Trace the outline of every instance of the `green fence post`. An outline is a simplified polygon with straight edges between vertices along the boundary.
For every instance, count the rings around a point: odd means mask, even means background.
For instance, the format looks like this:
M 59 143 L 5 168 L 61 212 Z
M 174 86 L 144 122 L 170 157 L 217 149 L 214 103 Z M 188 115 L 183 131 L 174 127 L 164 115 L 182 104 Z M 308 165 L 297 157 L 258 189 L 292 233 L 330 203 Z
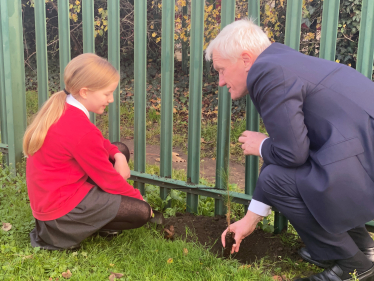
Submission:
M 146 34 L 147 0 L 137 0 L 134 4 L 135 11 L 134 18 L 135 23 L 134 34 L 134 47 L 135 51 L 134 66 L 134 93 L 135 97 L 134 136 L 134 170 L 140 172 L 145 172 L 146 154 L 146 71 L 147 67 L 146 54 Z M 144 183 L 139 183 L 135 182 L 135 186 L 140 190 L 143 195 L 145 194 L 145 187 Z
M 69 0 L 58 0 L 58 23 L 59 45 L 59 52 L 60 74 L 60 89 L 64 89 L 65 86 L 64 81 L 64 71 L 66 66 L 69 62 L 71 58 L 70 35 L 70 30 L 69 7 Z
M 108 3 L 108 61 L 120 72 L 120 0 L 109 0 Z M 115 142 L 120 141 L 120 82 L 113 94 L 114 102 L 109 105 L 109 138 L 111 142 Z
M 277 234 L 281 233 L 282 231 L 287 230 L 288 225 L 288 221 L 286 217 L 282 215 L 278 212 L 275 212 L 274 223 L 274 233 Z
M 188 43 L 184 41 L 182 43 L 182 71 L 185 73 L 187 73 L 187 67 L 189 59 L 188 58 Z M 184 31 L 187 27 L 187 25 L 185 17 L 187 17 L 188 13 L 188 2 L 182 9 L 183 14 L 182 19 L 182 28 Z M 187 31 L 186 34 L 187 36 Z
M 218 121 L 217 144 L 216 178 L 216 187 L 222 189 L 226 189 L 228 182 L 228 167 L 230 155 L 229 149 L 230 147 L 231 112 L 232 99 L 226 87 L 219 87 Z M 235 0 L 222 0 L 221 5 L 221 30 L 227 25 L 234 21 L 235 17 Z M 225 208 L 223 200 L 219 199 L 215 199 L 215 215 L 223 215 L 225 212 Z
M 362 5 L 360 31 L 358 47 L 357 60 L 357 65 L 356 69 L 370 79 L 372 79 L 373 71 L 373 66 L 374 44 L 374 0 L 363 0 Z
M 302 0 L 288 0 L 287 3 L 286 20 L 285 41 L 285 45 L 286 45 L 298 51 L 299 51 L 300 42 L 301 24 Z
M 259 160 L 257 156 L 250 155 L 252 156 L 246 156 L 245 169 L 245 193 L 252 196 L 256 186 L 258 176 L 259 164 Z M 249 95 L 246 95 L 246 129 L 252 131 L 259 131 L 259 116 L 255 108 Z M 254 22 L 256 24 L 260 27 L 260 0 L 248 0 L 248 15 Z M 249 207 L 248 206 L 244 206 L 245 210 Z
M 211 61 L 205 61 L 204 68 L 205 73 L 209 75 L 210 75 L 211 69 Z M 212 5 L 213 6 L 212 10 L 215 10 L 215 0 L 208 0 L 206 1 L 208 6 Z M 205 33 L 204 35 L 204 39 L 205 41 L 209 41 L 215 38 L 210 38 L 210 36 L 205 37 Z M 203 46 L 205 44 L 204 40 L 203 42 Z M 209 15 L 208 16 L 209 18 Z
M 35 24 L 36 44 L 37 69 L 38 95 L 38 107 L 40 108 L 48 98 L 48 59 L 47 54 L 46 19 L 46 13 L 45 0 L 35 0 L 34 3 L 35 4 L 34 9 Z
M 9 28 L 8 15 L 8 6 L 7 1 L 0 1 L 0 98 L 1 142 L 3 143 L 0 148 L 7 148 L 5 156 L 3 159 L 7 165 L 9 165 L 12 171 L 15 172 L 16 155 L 15 142 L 13 112 L 12 87 L 11 65 L 10 56 Z
M 195 184 L 199 184 L 200 170 L 200 152 L 201 130 L 201 118 L 202 96 L 203 59 L 204 29 L 204 11 L 205 1 L 196 0 L 192 0 L 191 5 L 191 19 L 190 54 L 189 94 L 189 111 L 188 134 L 188 154 L 187 177 L 190 182 Z M 187 193 L 187 212 L 193 213 L 197 213 L 198 209 L 198 195 L 189 193 Z
M 319 57 L 332 61 L 336 60 L 335 59 L 336 48 L 337 36 L 337 32 L 339 13 L 339 8 L 340 0 L 325 0 L 323 3 L 322 26 Z
M 95 53 L 95 47 L 94 26 L 94 0 L 84 0 L 82 3 L 82 10 L 83 32 L 83 52 L 86 53 Z M 92 112 L 90 112 L 90 119 L 92 123 L 96 125 L 96 114 Z
M 9 52 L 11 49 L 10 56 L 11 82 L 11 92 L 6 93 L 7 97 L 10 94 L 13 102 L 13 125 L 8 122 L 8 131 L 14 130 L 14 142 L 10 143 L 11 139 L 8 139 L 9 143 L 9 149 L 13 149 L 16 164 L 23 159 L 22 147 L 23 145 L 23 136 L 26 129 L 26 109 L 25 86 L 24 52 L 23 38 L 22 9 L 21 0 L 7 0 L 8 7 L 9 29 Z M 11 165 L 15 165 L 15 163 L 8 163 Z
M 165 177 L 171 177 L 172 171 L 172 152 L 173 130 L 173 104 L 174 82 L 174 34 L 175 0 L 164 0 L 162 3 L 162 37 L 161 45 L 162 43 L 161 64 L 161 91 L 162 95 L 161 104 L 161 130 L 160 165 L 160 176 Z M 171 190 L 161 187 L 160 188 L 160 196 L 164 201 Z

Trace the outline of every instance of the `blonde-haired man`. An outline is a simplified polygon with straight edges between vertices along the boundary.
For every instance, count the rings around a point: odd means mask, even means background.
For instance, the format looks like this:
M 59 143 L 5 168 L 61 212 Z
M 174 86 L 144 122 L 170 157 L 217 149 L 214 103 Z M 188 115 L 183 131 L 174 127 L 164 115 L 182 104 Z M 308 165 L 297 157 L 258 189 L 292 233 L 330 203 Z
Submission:
M 365 223 L 374 217 L 374 83 L 352 68 L 329 61 L 304 55 L 284 45 L 277 43 L 271 44 L 264 32 L 250 20 L 240 20 L 226 26 L 210 44 L 206 51 L 206 60 L 213 59 L 213 66 L 219 73 L 219 87 L 227 86 L 232 99 L 238 99 L 249 94 L 266 127 L 269 137 L 259 132 L 245 131 L 239 139 L 245 155 L 254 155 L 262 157 L 264 162 L 246 217 L 231 225 L 230 229 L 235 232 L 236 243 L 231 251 L 238 251 L 242 239 L 251 234 L 260 220 L 271 213 L 270 207 L 273 206 L 289 219 L 307 246 L 300 250 L 300 255 L 308 261 L 326 268 L 324 272 L 300 280 L 348 280 L 352 272 L 356 270 L 359 280 L 374 279 L 374 243 L 365 227 Z M 224 244 L 224 236 L 227 230 L 221 235 Z

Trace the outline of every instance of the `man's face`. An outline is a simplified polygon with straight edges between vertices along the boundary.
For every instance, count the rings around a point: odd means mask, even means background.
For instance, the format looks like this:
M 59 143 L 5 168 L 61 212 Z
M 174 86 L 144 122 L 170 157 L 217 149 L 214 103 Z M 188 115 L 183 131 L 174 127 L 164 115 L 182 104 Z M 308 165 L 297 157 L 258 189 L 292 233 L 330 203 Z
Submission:
M 226 85 L 230 94 L 232 99 L 236 100 L 248 94 L 248 91 L 246 85 L 247 76 L 249 68 L 245 58 L 239 57 L 235 63 L 232 62 L 228 59 L 223 59 L 218 51 L 214 50 L 212 56 L 214 69 L 219 72 L 219 86 L 223 87 Z

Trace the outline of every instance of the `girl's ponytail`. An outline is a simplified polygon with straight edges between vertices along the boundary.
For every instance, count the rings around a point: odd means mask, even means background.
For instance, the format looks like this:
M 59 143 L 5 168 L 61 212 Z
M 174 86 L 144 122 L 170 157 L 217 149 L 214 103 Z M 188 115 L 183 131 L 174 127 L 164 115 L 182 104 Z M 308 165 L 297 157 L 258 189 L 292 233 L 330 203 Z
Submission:
M 39 111 L 27 129 L 24 136 L 23 143 L 23 151 L 26 156 L 30 156 L 40 149 L 43 143 L 47 133 L 52 124 L 53 124 L 60 118 L 63 113 L 65 108 L 66 96 L 65 91 L 61 91 L 52 95 L 45 103 Z

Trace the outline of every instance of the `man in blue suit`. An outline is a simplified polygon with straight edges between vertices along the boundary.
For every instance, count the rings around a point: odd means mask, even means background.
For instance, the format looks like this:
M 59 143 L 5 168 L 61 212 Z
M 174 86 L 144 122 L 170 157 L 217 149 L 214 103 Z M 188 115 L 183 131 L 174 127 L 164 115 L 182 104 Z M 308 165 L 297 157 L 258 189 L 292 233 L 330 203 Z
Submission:
M 260 28 L 248 20 L 240 20 L 226 26 L 210 44 L 205 52 L 207 60 L 213 59 L 214 68 L 219 72 L 219 86 L 227 86 L 233 100 L 249 94 L 266 127 L 269 137 L 259 132 L 245 131 L 239 139 L 245 155 L 254 155 L 261 156 L 264 162 L 250 206 L 246 215 L 243 219 L 231 225 L 230 230 L 234 232 L 236 243 L 231 251 L 238 252 L 241 240 L 251 234 L 260 220 L 271 213 L 270 207 L 273 206 L 289 219 L 306 245 L 306 249 L 301 249 L 300 255 L 310 262 L 326 268 L 324 272 L 299 280 L 347 280 L 351 278 L 350 274 L 356 270 L 359 280 L 374 279 L 374 243 L 365 227 L 366 222 L 374 219 L 374 83 L 369 79 L 350 67 L 333 62 L 305 55 L 279 43 L 271 44 L 267 37 Z M 224 239 L 227 230 L 221 235 Z

